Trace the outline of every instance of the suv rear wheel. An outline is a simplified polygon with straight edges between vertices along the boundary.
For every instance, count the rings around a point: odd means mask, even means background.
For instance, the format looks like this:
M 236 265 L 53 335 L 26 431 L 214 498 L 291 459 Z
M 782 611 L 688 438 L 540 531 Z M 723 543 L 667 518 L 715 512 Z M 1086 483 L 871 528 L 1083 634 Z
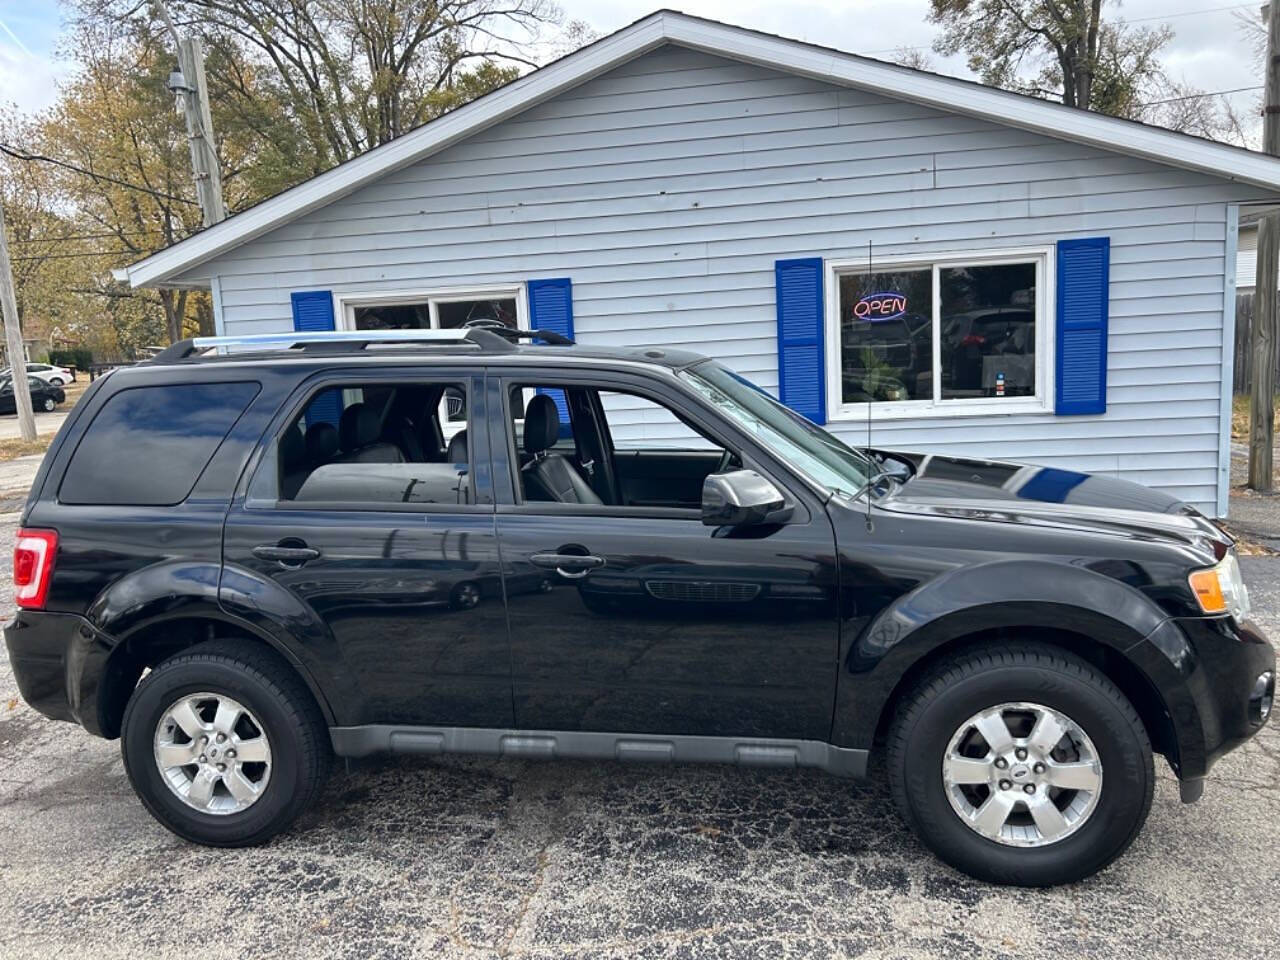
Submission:
M 977 878 L 998 883 L 1045 886 L 1079 880 L 1103 868 L 1123 852 L 1141 829 L 1151 805 L 1154 781 L 1151 746 L 1141 721 L 1124 695 L 1091 665 L 1057 648 L 1030 644 L 977 649 L 943 663 L 908 696 L 890 733 L 888 758 L 893 796 L 906 821 L 940 858 Z
M 287 827 L 317 794 L 325 782 L 330 756 L 326 727 L 312 696 L 290 666 L 271 650 L 241 640 L 217 640 L 195 646 L 155 667 L 134 692 L 123 718 L 122 753 L 128 777 L 145 806 L 167 828 L 190 841 L 217 846 L 244 846 L 262 843 Z

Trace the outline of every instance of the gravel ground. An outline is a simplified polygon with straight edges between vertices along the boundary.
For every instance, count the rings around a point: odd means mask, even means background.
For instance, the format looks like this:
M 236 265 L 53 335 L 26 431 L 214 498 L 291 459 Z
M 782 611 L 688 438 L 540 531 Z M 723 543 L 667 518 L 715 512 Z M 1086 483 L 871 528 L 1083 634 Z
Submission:
M 943 867 L 900 825 L 883 785 L 857 785 L 811 772 L 791 774 L 718 767 L 660 767 L 478 759 L 378 760 L 335 775 L 321 804 L 286 836 L 257 850 L 215 851 L 180 842 L 152 821 L 136 800 L 123 774 L 117 745 L 92 738 L 75 726 L 46 720 L 21 703 L 6 660 L 0 676 L 0 957 L 83 955 L 105 958 L 398 957 L 700 957 L 1034 958 L 1179 956 L 1179 960 L 1269 956 L 1280 933 L 1280 867 L 1273 852 L 1280 841 L 1280 737 L 1274 725 L 1216 767 L 1202 802 L 1185 807 L 1163 762 L 1151 817 L 1142 835 L 1121 861 L 1088 882 L 1047 892 L 987 887 Z M 1280 637 L 1280 557 L 1244 558 L 1260 621 Z M 15 518 L 0 518 L 0 543 L 8 542 Z
M 1259 494 L 1247 488 L 1248 468 L 1247 448 L 1233 442 L 1231 461 L 1231 484 L 1228 526 L 1234 533 L 1243 537 L 1251 543 L 1268 550 L 1280 551 L 1280 494 Z

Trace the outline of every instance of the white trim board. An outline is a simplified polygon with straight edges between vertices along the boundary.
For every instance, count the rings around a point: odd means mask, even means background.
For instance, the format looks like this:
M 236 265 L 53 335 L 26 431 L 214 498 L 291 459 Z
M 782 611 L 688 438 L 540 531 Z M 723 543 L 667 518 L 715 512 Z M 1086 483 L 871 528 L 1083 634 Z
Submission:
M 1218 518 L 1228 517 L 1231 471 L 1231 434 L 1234 379 L 1234 355 L 1235 351 L 1237 244 L 1239 224 L 1239 204 L 1229 204 L 1226 208 L 1226 228 L 1225 269 L 1223 295 L 1223 323 L 1221 345 L 1221 362 L 1218 488 L 1216 502 Z
M 1143 124 L 1071 108 L 1043 100 L 704 19 L 664 9 L 416 129 L 124 269 L 133 288 L 162 285 L 195 266 L 346 195 L 384 175 L 412 164 L 666 43 L 998 122 L 1047 135 L 1249 184 L 1280 194 L 1280 159 Z
M 846 403 L 842 398 L 841 328 L 839 314 L 839 276 L 868 271 L 867 256 L 824 261 L 824 328 L 828 425 L 875 421 L 1052 414 L 1055 395 L 1056 343 L 1053 310 L 1056 299 L 1056 268 L 1055 247 L 1033 245 L 1019 248 L 949 252 L 927 255 L 874 258 L 870 266 L 874 272 L 915 268 L 933 270 L 933 302 L 931 306 L 932 384 L 941 384 L 940 303 L 941 292 L 937 277 L 938 268 L 960 265 L 976 266 L 1034 261 L 1037 269 L 1036 312 L 1036 394 L 1031 397 L 940 399 Z

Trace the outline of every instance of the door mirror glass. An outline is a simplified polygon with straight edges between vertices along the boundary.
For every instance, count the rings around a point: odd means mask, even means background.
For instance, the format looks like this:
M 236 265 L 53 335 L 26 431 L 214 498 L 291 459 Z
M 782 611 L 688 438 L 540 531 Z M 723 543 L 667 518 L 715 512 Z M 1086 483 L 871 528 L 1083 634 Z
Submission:
M 782 523 L 790 518 L 793 509 L 786 507 L 784 495 L 773 483 L 755 471 L 743 469 L 709 475 L 704 481 L 702 499 L 702 523 L 713 526 L 746 526 L 766 523 Z

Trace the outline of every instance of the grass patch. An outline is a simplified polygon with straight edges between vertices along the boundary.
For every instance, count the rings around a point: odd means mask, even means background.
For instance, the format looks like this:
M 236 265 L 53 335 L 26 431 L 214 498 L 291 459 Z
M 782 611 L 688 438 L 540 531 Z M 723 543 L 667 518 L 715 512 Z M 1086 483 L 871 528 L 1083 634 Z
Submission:
M 0 439 L 0 461 L 7 461 L 34 454 L 43 454 L 47 449 L 55 435 L 53 432 L 48 434 L 39 436 L 33 441 L 25 441 L 20 438 L 8 439 Z

